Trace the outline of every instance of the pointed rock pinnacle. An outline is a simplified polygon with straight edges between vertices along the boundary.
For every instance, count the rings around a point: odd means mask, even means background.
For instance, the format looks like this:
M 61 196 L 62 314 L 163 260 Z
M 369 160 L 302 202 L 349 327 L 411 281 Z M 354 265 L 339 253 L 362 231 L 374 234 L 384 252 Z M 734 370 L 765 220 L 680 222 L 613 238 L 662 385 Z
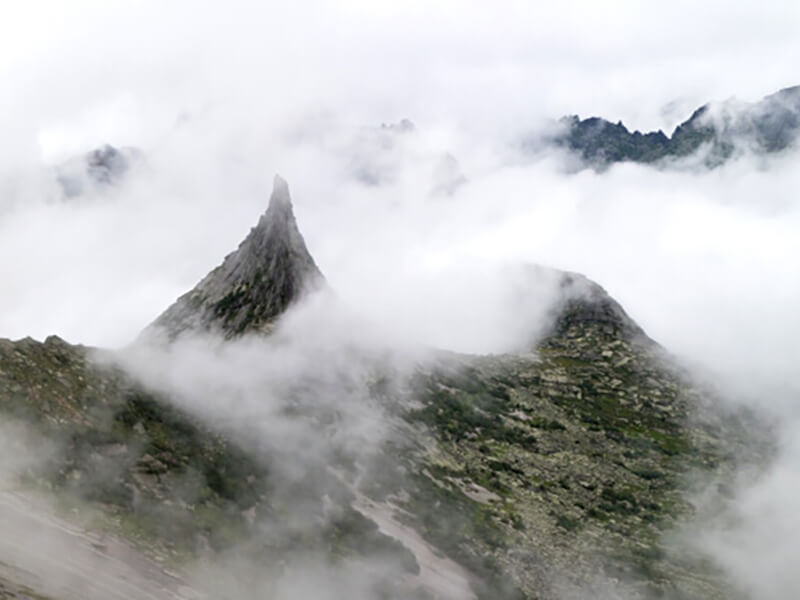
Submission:
M 280 176 L 276 175 L 268 209 L 235 252 L 229 254 L 221 265 L 212 271 L 192 290 L 182 296 L 160 316 L 145 332 L 165 336 L 171 340 L 190 332 L 216 331 L 229 338 L 251 332 L 264 332 L 269 330 L 280 315 L 307 293 L 324 286 L 324 278 L 314 262 L 298 229 L 293 212 L 288 185 Z

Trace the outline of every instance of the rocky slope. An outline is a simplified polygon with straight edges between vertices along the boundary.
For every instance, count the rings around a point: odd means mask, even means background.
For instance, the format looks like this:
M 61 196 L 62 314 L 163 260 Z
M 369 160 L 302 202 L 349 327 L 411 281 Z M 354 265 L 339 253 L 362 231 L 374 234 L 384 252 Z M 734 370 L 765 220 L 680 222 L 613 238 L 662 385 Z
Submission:
M 124 356 L 71 345 L 59 339 L 0 341 L 0 407 L 7 421 L 25 428 L 29 439 L 48 440 L 49 450 L 15 470 L 14 481 L 25 494 L 56 492 L 62 512 L 82 515 L 84 527 L 136 543 L 139 552 L 183 570 L 195 591 L 216 598 L 294 597 L 311 581 L 319 581 L 330 598 L 571 598 L 580 593 L 612 593 L 614 597 L 739 598 L 710 561 L 664 535 L 694 518 L 689 482 L 697 475 L 725 483 L 745 452 L 755 461 L 766 454 L 759 429 L 743 415 L 726 414 L 711 396 L 696 388 L 601 287 L 576 274 L 551 276 L 558 286 L 549 333 L 523 354 L 480 357 L 438 352 L 424 354 L 411 369 L 400 368 L 390 355 L 342 348 L 309 359 L 314 368 L 276 380 L 263 393 L 274 405 L 266 420 L 280 425 L 266 430 L 254 418 L 224 419 L 224 410 L 206 410 L 125 368 Z M 279 317 L 324 283 L 295 224 L 287 184 L 278 177 L 267 212 L 236 251 L 156 320 L 136 346 L 156 362 L 180 351 L 192 333 L 271 346 L 273 358 L 289 352 Z M 375 443 L 361 443 L 357 428 L 346 426 L 353 406 L 387 430 Z M 27 597 L 12 583 L 0 588 L 7 597 Z M 269 370 L 269 363 L 248 362 L 248 370 Z M 90 585 L 83 597 L 107 597 Z M 216 394 L 229 393 L 222 381 Z
M 631 132 L 620 122 L 614 123 L 598 117 L 582 119 L 576 116 L 567 117 L 562 120 L 565 132 L 555 137 L 554 142 L 577 154 L 586 163 L 598 167 L 625 161 L 650 163 L 686 157 L 697 152 L 703 153 L 703 161 L 710 166 L 717 166 L 743 150 L 748 150 L 760 154 L 780 152 L 794 145 L 800 130 L 800 85 L 781 90 L 754 103 L 747 103 L 734 100 L 706 104 L 699 108 L 685 121 L 679 125 L 669 137 L 661 131 L 644 133 L 637 131 Z

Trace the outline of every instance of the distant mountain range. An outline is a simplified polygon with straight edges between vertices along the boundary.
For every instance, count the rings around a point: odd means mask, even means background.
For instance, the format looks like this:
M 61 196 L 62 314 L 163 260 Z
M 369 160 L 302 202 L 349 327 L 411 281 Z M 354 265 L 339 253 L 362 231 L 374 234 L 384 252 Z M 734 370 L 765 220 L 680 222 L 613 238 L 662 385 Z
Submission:
M 615 122 L 596 116 L 582 119 L 576 115 L 564 117 L 557 122 L 554 133 L 534 133 L 526 137 L 522 145 L 526 153 L 547 153 L 556 148 L 566 149 L 580 160 L 581 165 L 602 170 L 615 163 L 628 162 L 657 165 L 665 165 L 680 161 L 712 168 L 746 153 L 764 156 L 778 154 L 793 147 L 800 134 L 800 85 L 778 91 L 753 104 L 733 99 L 705 104 L 697 109 L 669 135 L 660 130 L 647 132 L 631 131 L 621 121 Z M 345 147 L 337 149 L 338 159 L 344 161 L 343 172 L 368 188 L 395 183 L 413 148 L 417 126 L 407 118 L 397 122 L 359 129 Z M 145 159 L 142 150 L 132 147 L 117 147 L 107 144 L 55 166 L 55 176 L 65 198 L 106 192 L 120 186 L 133 168 Z M 434 196 L 452 195 L 468 180 L 455 155 L 444 153 L 418 162 L 421 179 L 430 181 L 430 194 Z
M 749 151 L 762 154 L 781 152 L 795 144 L 800 130 L 800 85 L 781 90 L 754 103 L 732 100 L 708 103 L 699 108 L 685 121 L 676 127 L 670 137 L 662 131 L 648 132 L 630 131 L 621 121 L 616 123 L 597 117 L 581 119 L 577 116 L 566 117 L 561 120 L 564 130 L 552 138 L 552 142 L 575 153 L 590 166 L 601 167 L 620 162 L 654 163 L 687 157 L 698 153 L 707 166 L 718 166 L 740 152 Z

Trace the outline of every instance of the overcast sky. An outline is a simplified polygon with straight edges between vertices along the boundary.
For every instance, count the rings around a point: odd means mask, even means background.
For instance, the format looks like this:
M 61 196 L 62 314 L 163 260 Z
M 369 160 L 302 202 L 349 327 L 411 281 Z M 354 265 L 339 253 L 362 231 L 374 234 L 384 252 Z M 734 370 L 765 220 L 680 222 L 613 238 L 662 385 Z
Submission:
M 17 130 L 16 144 L 26 141 L 49 158 L 109 140 L 147 146 L 164 136 L 179 115 L 203 112 L 225 104 L 248 105 L 263 121 L 284 117 L 287 111 L 332 111 L 358 123 L 409 115 L 424 123 L 438 122 L 494 132 L 517 127 L 540 115 L 600 113 L 640 128 L 671 128 L 691 108 L 707 100 L 734 96 L 750 100 L 795 82 L 800 7 L 792 1 L 702 2 L 568 1 L 553 3 L 501 0 L 497 2 L 375 2 L 356 0 L 333 2 L 251 2 L 75 0 L 68 2 L 34 0 L 7 7 L 0 25 L 0 71 L 3 87 L 3 126 Z
M 339 292 L 378 319 L 399 313 L 398 322 L 412 322 L 426 341 L 472 351 L 501 350 L 502 344 L 485 333 L 503 319 L 489 319 L 473 332 L 455 323 L 439 327 L 424 325 L 453 317 L 452 305 L 463 304 L 463 313 L 497 313 L 503 303 L 475 291 L 499 261 L 531 261 L 584 272 L 608 288 L 655 337 L 688 359 L 707 359 L 717 367 L 752 363 L 755 348 L 781 348 L 764 368 L 785 369 L 800 333 L 794 311 L 799 295 L 793 274 L 800 220 L 792 156 L 766 166 L 745 162 L 702 176 L 623 166 L 600 175 L 590 172 L 568 175 L 550 159 L 523 164 L 510 148 L 545 119 L 572 113 L 620 119 L 632 127 L 671 129 L 702 102 L 737 97 L 749 101 L 795 83 L 800 47 L 800 6 L 793 2 L 514 2 L 475 3 L 455 2 L 117 2 L 84 0 L 72 2 L 28 2 L 9 7 L 0 23 L 0 190 L 0 276 L 0 336 L 44 336 L 51 332 L 90 344 L 121 345 L 232 250 L 264 209 L 274 172 L 289 179 L 301 228 L 320 265 Z M 142 148 L 147 164 L 106 198 L 83 198 L 68 205 L 54 200 L 53 182 L 39 171 L 106 142 Z M 453 196 L 430 200 L 436 170 L 446 152 L 456 157 L 468 183 Z M 386 150 L 366 129 L 407 116 L 418 130 Z M 365 165 L 386 175 L 379 186 L 365 185 L 354 176 Z

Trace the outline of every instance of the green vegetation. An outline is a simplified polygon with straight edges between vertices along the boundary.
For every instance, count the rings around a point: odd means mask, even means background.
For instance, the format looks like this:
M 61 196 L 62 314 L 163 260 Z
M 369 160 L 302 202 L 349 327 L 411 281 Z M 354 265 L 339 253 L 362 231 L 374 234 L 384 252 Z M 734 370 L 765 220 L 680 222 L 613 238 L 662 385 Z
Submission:
M 651 355 L 647 341 L 625 340 L 625 326 L 582 318 L 577 306 L 576 317 L 539 348 L 538 357 L 528 359 L 496 357 L 463 359 L 419 375 L 411 387 L 423 404 L 409 418 L 426 426 L 437 443 L 435 452 L 409 459 L 410 464 L 423 460 L 426 475 L 414 480 L 413 491 L 403 508 L 421 520 L 419 531 L 451 557 L 475 571 L 477 557 L 492 557 L 490 568 L 513 574 L 515 587 L 547 596 L 547 583 L 530 571 L 523 556 L 509 555 L 506 548 L 526 547 L 528 555 L 573 561 L 570 576 L 593 568 L 591 559 L 577 556 L 572 549 L 584 545 L 594 548 L 597 556 L 605 556 L 603 569 L 624 572 L 626 580 L 678 595 L 708 588 L 708 572 L 680 562 L 662 546 L 661 533 L 691 515 L 691 507 L 683 500 L 685 475 L 695 468 L 709 468 L 720 463 L 711 459 L 726 454 L 726 441 L 715 435 L 713 446 L 707 446 L 710 431 L 689 422 L 690 402 L 686 385 Z

